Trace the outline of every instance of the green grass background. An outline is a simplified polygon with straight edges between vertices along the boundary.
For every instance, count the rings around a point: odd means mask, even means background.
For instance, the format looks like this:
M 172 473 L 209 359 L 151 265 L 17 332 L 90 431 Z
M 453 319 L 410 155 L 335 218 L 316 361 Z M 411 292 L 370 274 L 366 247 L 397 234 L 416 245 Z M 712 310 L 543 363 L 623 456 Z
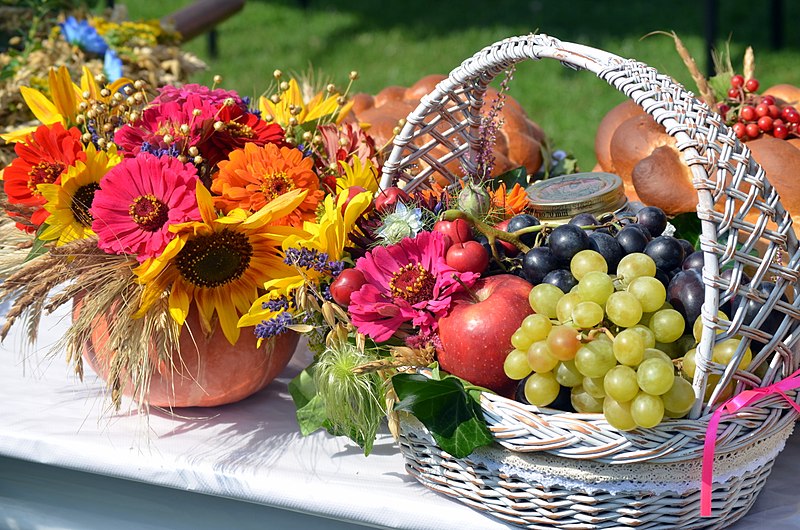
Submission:
M 205 37 L 198 37 L 185 46 L 207 62 L 210 69 L 193 80 L 208 84 L 215 73 L 224 76 L 223 86 L 246 95 L 258 95 L 270 86 L 274 68 L 289 72 L 307 72 L 311 68 L 339 85 L 346 83 L 349 71 L 357 69 L 362 77 L 355 84 L 355 91 L 375 93 L 388 85 L 409 85 L 430 72 L 445 74 L 486 45 L 506 37 L 538 31 L 565 40 L 592 46 L 626 57 L 639 59 L 683 82 L 689 89 L 696 90 L 670 39 L 663 36 L 641 37 L 655 30 L 676 31 L 705 72 L 704 2 L 693 0 L 652 1 L 548 0 L 404 0 L 308 0 L 306 8 L 298 0 L 248 0 L 243 10 L 219 25 L 219 59 L 208 58 Z M 555 146 L 576 154 L 581 168 L 589 171 L 594 165 L 593 139 L 600 119 L 625 97 L 589 73 L 572 71 L 551 60 L 525 62 L 519 66 L 509 92 L 548 133 Z M 781 50 L 770 49 L 770 33 L 774 17 L 768 0 L 718 0 L 718 48 L 729 42 L 734 66 L 739 70 L 746 45 L 755 47 L 756 73 L 763 87 L 782 82 L 800 84 L 800 36 L 791 21 L 800 19 L 800 2 L 784 0 L 783 26 L 786 40 Z M 138 1 L 127 2 L 130 18 L 159 18 L 192 3 L 186 0 Z

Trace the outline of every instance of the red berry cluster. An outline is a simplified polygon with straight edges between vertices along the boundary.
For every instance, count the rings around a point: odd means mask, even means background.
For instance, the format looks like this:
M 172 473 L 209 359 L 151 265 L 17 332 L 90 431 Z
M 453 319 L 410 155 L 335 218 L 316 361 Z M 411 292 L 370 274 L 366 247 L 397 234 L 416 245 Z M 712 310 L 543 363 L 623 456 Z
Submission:
M 787 139 L 790 135 L 799 136 L 800 113 L 792 105 L 780 105 L 773 96 L 769 95 L 762 96 L 755 94 L 759 87 L 758 79 L 752 78 L 745 80 L 742 75 L 738 74 L 731 77 L 731 87 L 727 92 L 728 99 L 717 107 L 720 113 L 732 127 L 738 138 L 744 140 L 757 138 L 762 134 L 769 134 L 779 139 Z

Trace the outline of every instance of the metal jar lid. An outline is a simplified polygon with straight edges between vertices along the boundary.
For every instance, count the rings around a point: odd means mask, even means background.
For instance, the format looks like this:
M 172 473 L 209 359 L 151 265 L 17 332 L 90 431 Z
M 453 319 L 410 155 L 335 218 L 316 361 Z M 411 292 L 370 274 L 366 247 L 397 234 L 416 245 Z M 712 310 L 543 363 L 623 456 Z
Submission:
M 566 175 L 538 181 L 526 189 L 531 201 L 532 214 L 542 221 L 550 221 L 567 220 L 580 213 L 598 214 L 617 211 L 625 206 L 627 202 L 622 181 L 617 175 L 599 172 L 591 172 Z

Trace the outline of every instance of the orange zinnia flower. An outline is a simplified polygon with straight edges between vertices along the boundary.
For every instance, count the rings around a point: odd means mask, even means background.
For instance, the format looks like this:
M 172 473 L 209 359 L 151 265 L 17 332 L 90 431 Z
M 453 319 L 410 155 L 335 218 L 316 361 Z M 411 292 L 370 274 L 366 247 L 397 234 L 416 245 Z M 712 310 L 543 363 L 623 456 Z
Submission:
M 308 190 L 306 197 L 295 210 L 275 223 L 301 227 L 304 220 L 314 221 L 317 206 L 324 196 L 324 192 L 319 189 L 319 179 L 313 170 L 313 160 L 304 156 L 300 150 L 268 144 L 261 147 L 249 142 L 244 148 L 231 151 L 229 159 L 218 163 L 220 170 L 215 176 L 210 190 L 217 195 L 214 199 L 215 207 L 226 213 L 238 208 L 254 213 L 276 198 L 294 189 Z
M 490 192 L 492 196 L 492 203 L 494 207 L 504 209 L 506 218 L 509 218 L 523 212 L 529 204 L 529 197 L 526 191 L 520 184 L 516 183 L 510 192 L 506 193 L 506 183 L 501 183 L 496 190 Z

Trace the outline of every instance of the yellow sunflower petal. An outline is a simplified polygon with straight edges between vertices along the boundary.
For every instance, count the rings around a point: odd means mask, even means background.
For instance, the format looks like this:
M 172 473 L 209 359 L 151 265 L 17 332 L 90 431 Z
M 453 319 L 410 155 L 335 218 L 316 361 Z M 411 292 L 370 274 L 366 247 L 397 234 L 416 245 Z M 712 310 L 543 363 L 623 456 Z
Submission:
M 212 328 L 211 321 L 214 311 L 214 299 L 210 290 L 201 288 L 195 290 L 194 297 L 196 306 L 198 310 L 199 320 L 203 329 L 204 333 L 210 333 Z
M 134 313 L 133 318 L 142 318 L 154 305 L 160 301 L 164 291 L 164 286 L 159 282 L 154 281 L 150 283 L 146 284 L 142 292 L 138 310 Z
M 281 195 L 267 204 L 258 211 L 245 220 L 242 224 L 243 227 L 259 227 L 272 221 L 284 217 L 293 211 L 305 200 L 308 190 L 298 188 Z
M 214 302 L 219 320 L 220 326 L 227 340 L 232 344 L 236 344 L 240 334 L 240 330 L 237 325 L 239 318 L 232 304 L 228 301 L 222 299 L 223 294 L 220 289 L 215 289 L 213 293 Z
M 59 112 L 56 106 L 49 100 L 38 90 L 23 86 L 24 87 L 20 87 L 20 92 L 26 104 L 37 119 L 44 124 L 49 125 L 58 122 L 65 123 L 65 119 Z
M 179 325 L 183 326 L 189 311 L 190 301 L 189 295 L 183 287 L 182 282 L 175 282 L 171 288 L 168 302 L 170 315 Z
M 214 208 L 213 199 L 209 191 L 202 182 L 198 179 L 196 186 L 196 193 L 198 205 L 203 220 L 206 224 L 210 224 L 218 218 Z

